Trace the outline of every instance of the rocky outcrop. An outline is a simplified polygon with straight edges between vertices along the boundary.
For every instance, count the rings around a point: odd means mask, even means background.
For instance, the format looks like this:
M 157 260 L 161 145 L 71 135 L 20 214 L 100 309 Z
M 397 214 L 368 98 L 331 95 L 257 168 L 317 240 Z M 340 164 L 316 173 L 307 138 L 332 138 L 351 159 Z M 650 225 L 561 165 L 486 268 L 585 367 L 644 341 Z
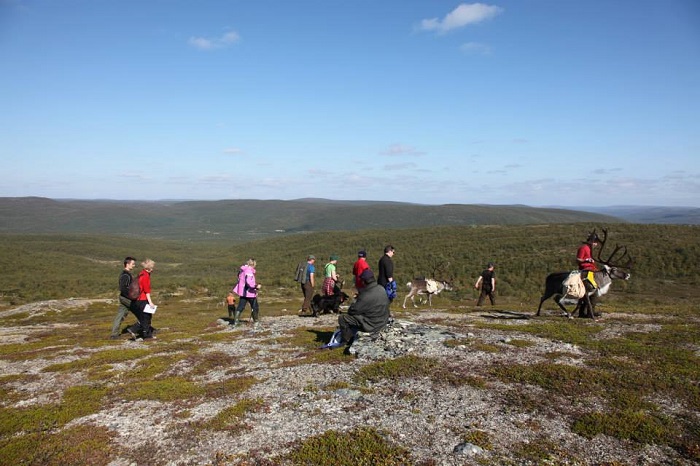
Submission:
M 444 351 L 444 342 L 449 339 L 466 338 L 467 335 L 459 334 L 444 328 L 406 321 L 394 320 L 379 332 L 372 334 L 364 332 L 358 332 L 348 351 L 358 358 L 373 360 L 390 359 L 411 353 L 424 355 L 439 352 L 441 347 Z

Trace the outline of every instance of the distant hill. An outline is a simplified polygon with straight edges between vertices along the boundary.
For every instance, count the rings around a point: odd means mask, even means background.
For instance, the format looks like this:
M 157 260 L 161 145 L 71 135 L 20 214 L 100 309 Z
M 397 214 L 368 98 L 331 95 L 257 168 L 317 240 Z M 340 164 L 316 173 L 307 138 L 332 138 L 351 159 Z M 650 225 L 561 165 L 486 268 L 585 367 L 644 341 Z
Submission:
M 507 206 L 450 204 L 446 205 L 426 205 L 392 202 L 370 201 L 333 201 L 324 199 L 272 200 L 168 201 L 56 200 L 36 197 L 0 198 L 0 233 L 76 233 L 122 235 L 170 239 L 199 239 L 220 238 L 235 242 L 301 232 L 334 231 L 350 231 L 362 229 L 394 229 L 439 226 L 478 225 L 556 224 L 585 222 L 592 223 L 619 223 L 620 219 L 609 215 L 556 208 L 537 208 L 520 205 Z
M 588 207 L 577 207 L 573 209 L 590 212 L 599 213 L 616 217 L 632 223 L 653 224 L 669 224 L 692 225 L 700 225 L 700 208 L 694 207 L 675 207 L 653 206 L 611 206 L 598 208 Z

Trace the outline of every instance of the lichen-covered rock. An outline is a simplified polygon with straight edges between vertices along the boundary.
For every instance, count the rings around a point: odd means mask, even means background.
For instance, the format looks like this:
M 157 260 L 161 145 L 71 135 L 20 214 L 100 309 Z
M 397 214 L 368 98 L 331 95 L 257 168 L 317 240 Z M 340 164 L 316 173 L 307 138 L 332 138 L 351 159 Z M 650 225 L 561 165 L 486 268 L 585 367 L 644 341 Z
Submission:
M 359 358 L 373 360 L 390 359 L 410 353 L 426 355 L 444 351 L 444 343 L 447 339 L 466 338 L 468 336 L 450 331 L 443 327 L 433 326 L 406 321 L 394 320 L 379 332 L 373 334 L 358 332 L 348 351 Z

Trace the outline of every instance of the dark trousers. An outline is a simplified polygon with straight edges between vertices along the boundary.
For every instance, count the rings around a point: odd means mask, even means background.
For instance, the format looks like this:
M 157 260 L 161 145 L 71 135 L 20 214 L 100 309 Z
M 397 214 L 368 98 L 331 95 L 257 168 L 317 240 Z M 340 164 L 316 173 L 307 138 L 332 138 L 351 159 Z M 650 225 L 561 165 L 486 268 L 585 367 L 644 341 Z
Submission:
M 302 311 L 308 311 L 310 307 L 311 302 L 314 292 L 314 290 L 310 282 L 305 282 L 307 283 L 301 284 L 301 288 L 304 298 L 302 306 Z
M 348 344 L 350 343 L 358 331 L 361 330 L 362 326 L 361 324 L 354 316 L 346 314 L 341 314 L 338 318 L 338 322 L 341 333 L 343 343 Z
M 141 301 L 133 301 L 130 310 L 139 321 L 127 328 L 132 333 L 137 335 L 141 334 L 143 338 L 152 338 L 153 329 L 151 325 L 152 321 L 152 314 L 143 311 L 148 303 L 147 299 Z
M 491 305 L 495 305 L 495 296 L 493 291 L 491 290 L 487 290 L 482 287 L 481 290 L 480 295 L 477 302 L 477 306 L 481 306 L 483 303 L 486 297 L 488 297 L 491 303 Z
M 236 309 L 235 322 L 238 322 L 243 311 L 245 309 L 246 303 L 250 303 L 251 311 L 252 309 L 251 315 L 254 322 L 258 322 L 259 312 L 259 308 L 258 304 L 257 297 L 245 298 L 247 297 L 240 297 L 238 305 Z

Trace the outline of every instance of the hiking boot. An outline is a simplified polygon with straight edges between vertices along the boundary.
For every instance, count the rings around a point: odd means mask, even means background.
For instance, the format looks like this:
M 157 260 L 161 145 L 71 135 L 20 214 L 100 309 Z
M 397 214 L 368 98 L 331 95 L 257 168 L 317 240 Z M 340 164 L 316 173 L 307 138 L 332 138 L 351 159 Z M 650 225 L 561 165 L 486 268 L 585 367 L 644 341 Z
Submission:
M 138 335 L 132 330 L 128 328 L 126 330 L 135 341 L 138 337 Z

